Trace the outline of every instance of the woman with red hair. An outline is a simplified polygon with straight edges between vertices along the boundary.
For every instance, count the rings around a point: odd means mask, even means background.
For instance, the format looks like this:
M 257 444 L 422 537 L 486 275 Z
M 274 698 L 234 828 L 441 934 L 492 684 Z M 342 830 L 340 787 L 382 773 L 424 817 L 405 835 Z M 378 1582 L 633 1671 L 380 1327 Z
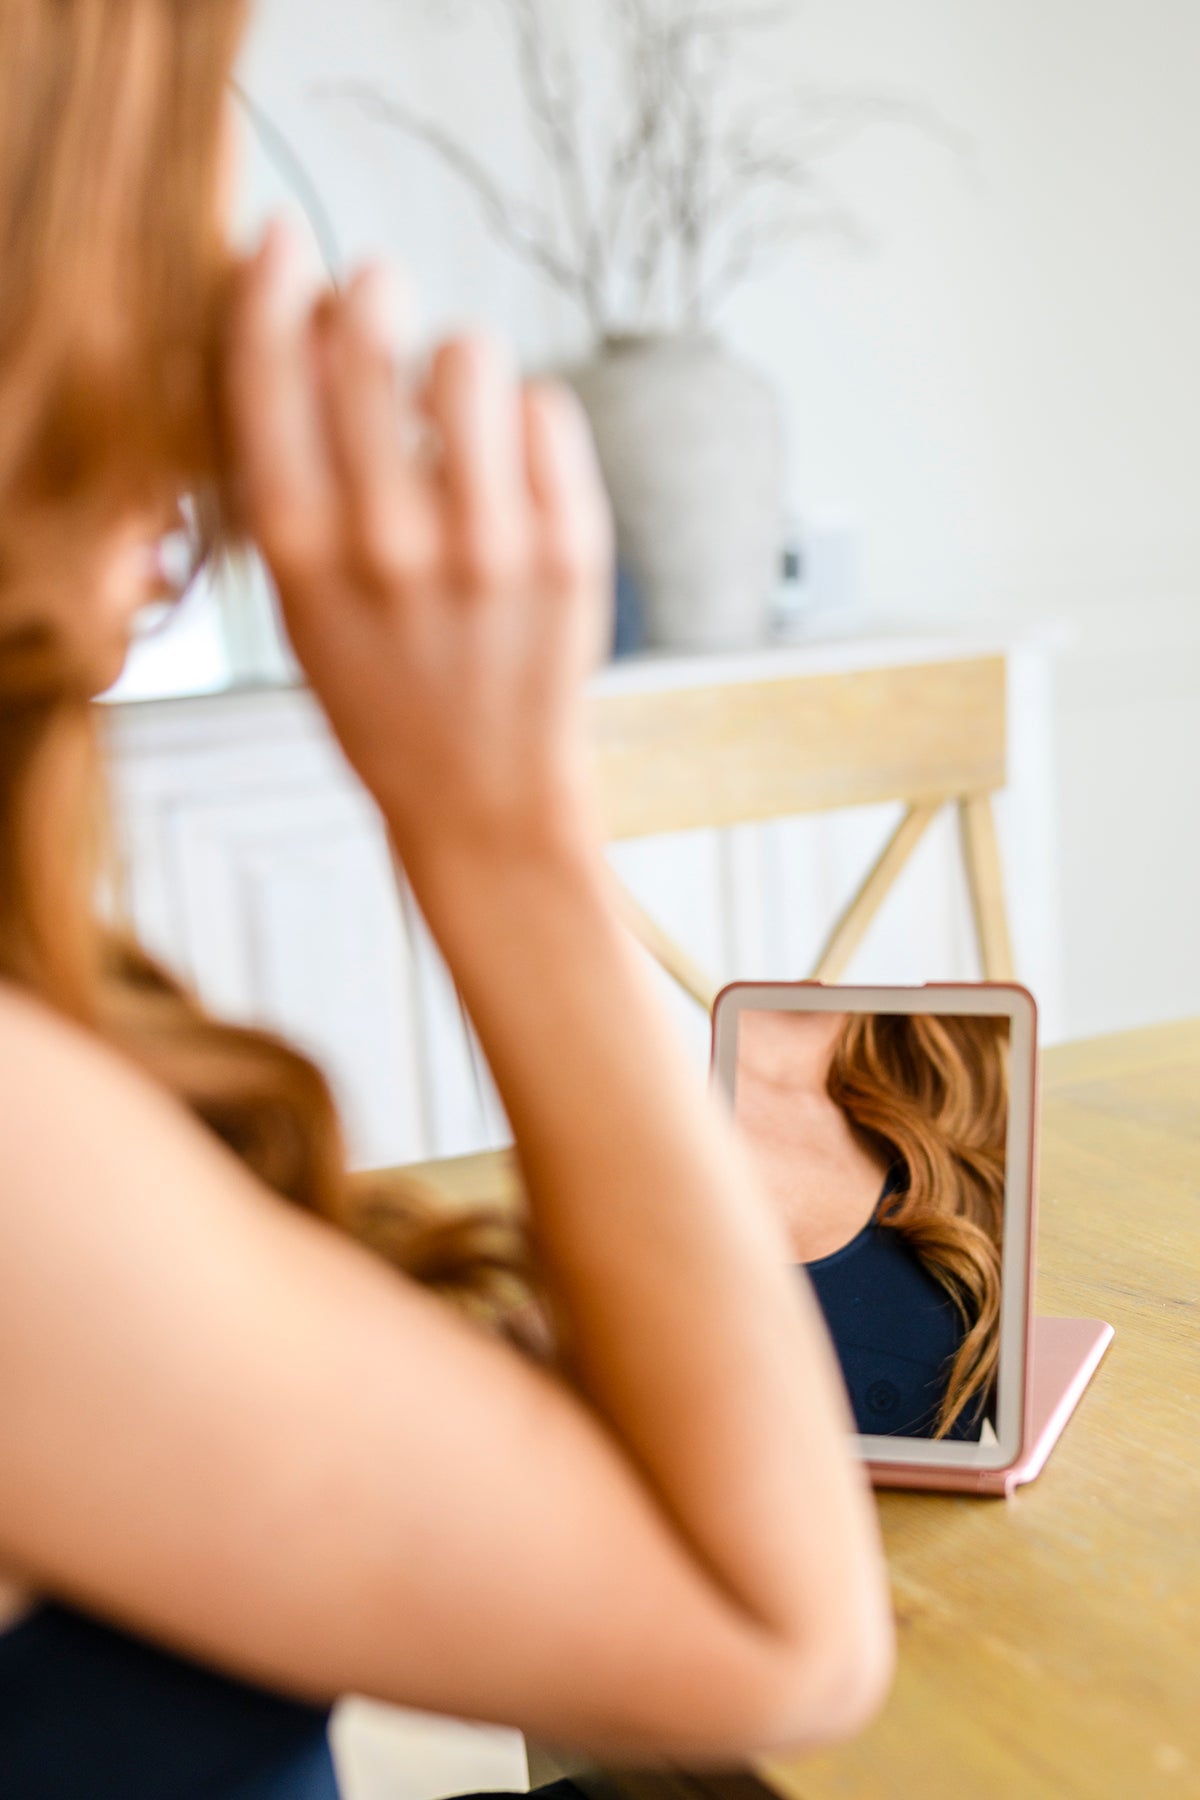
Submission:
M 0 1785 L 7 1800 L 169 1800 L 331 1795 L 326 1712 L 344 1691 L 516 1726 L 608 1754 L 730 1760 L 758 1747 L 825 1743 L 859 1729 L 887 1689 L 892 1634 L 873 1512 L 820 1315 L 787 1275 L 778 1221 L 684 1059 L 610 900 L 583 745 L 581 686 L 607 635 L 611 530 L 585 428 L 564 391 L 519 385 L 502 351 L 479 339 L 443 345 L 425 374 L 394 343 L 380 274 L 367 270 L 341 296 L 314 290 L 284 231 L 240 265 L 227 247 L 228 85 L 244 23 L 240 0 L 0 0 L 0 1596 Z M 253 539 L 269 563 L 292 642 L 350 762 L 372 795 L 476 1023 L 514 1127 L 531 1210 L 524 1248 L 501 1221 L 437 1218 L 421 1199 L 351 1182 L 328 1085 L 305 1059 L 275 1039 L 218 1022 L 103 912 L 97 696 L 118 675 L 139 609 L 170 591 L 161 545 L 187 498 L 210 543 Z M 527 1309 L 507 1297 L 529 1264 L 557 1347 L 540 1362 L 517 1349 Z

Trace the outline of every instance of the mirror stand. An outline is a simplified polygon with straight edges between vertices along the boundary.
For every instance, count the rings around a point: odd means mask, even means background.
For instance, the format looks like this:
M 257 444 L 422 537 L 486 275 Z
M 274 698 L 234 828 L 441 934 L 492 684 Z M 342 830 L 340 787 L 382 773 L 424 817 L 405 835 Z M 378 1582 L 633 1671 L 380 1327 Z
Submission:
M 1029 1375 L 1030 1387 L 1030 1411 L 1025 1453 L 1018 1468 L 1011 1472 L 1010 1487 L 1031 1481 L 1040 1473 L 1113 1338 L 1114 1328 L 1100 1320 L 1034 1317 Z

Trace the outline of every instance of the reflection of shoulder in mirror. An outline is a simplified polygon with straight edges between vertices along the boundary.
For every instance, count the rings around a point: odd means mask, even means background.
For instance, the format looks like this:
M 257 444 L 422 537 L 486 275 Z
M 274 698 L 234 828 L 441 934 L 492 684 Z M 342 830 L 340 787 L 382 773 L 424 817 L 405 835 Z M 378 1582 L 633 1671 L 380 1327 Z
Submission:
M 846 1023 L 846 1015 L 838 1013 L 748 1009 L 739 1014 L 735 1090 L 747 1078 L 786 1088 L 792 1094 L 824 1094 L 834 1050 Z
M 734 1117 L 769 1196 L 786 1227 L 793 1256 L 801 1262 L 833 1252 L 851 1241 L 874 1216 L 887 1163 L 878 1146 L 864 1139 L 827 1091 L 828 1066 L 841 1030 L 841 1015 L 820 1015 L 816 1020 L 820 1032 L 810 1031 L 814 1015 L 764 1013 L 742 1015 L 752 1021 L 749 1053 L 738 1064 L 734 1096 Z M 793 1021 L 799 1021 L 800 1032 L 792 1034 Z

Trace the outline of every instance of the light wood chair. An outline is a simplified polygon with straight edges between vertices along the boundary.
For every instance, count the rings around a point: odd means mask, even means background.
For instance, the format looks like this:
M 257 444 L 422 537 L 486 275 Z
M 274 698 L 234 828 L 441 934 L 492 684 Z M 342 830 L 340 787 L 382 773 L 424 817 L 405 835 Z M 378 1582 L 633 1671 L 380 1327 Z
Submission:
M 957 808 L 966 876 L 984 973 L 991 980 L 1012 979 L 1013 963 L 992 800 L 1006 782 L 1006 668 L 1001 656 L 597 697 L 590 718 L 607 829 L 613 841 L 890 802 L 904 803 L 902 819 L 825 942 L 809 977 L 828 982 L 839 981 L 917 845 L 945 806 Z M 710 1010 L 718 987 L 624 889 L 623 908 L 631 929 L 668 974 L 702 1006 Z
M 944 807 L 957 809 L 964 866 L 984 974 L 995 981 L 1012 978 L 1013 963 L 992 802 L 1006 782 L 1006 667 L 999 656 L 838 673 L 594 697 L 590 703 L 590 725 L 607 831 L 614 841 L 891 802 L 904 804 L 902 819 L 831 931 L 809 975 L 828 982 L 839 980 L 917 845 Z M 423 1163 L 403 1172 L 430 1185 L 450 1207 L 522 1205 L 518 1160 L 509 1149 Z M 659 964 L 698 1004 L 710 1012 L 719 986 L 613 878 L 629 927 Z

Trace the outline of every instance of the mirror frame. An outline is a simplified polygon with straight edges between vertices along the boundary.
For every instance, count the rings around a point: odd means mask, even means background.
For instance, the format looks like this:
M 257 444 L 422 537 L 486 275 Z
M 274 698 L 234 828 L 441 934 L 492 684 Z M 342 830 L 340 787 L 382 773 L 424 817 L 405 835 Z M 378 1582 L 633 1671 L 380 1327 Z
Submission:
M 991 1487 L 1019 1465 L 1028 1433 L 1036 1208 L 1038 1055 L 1037 1006 L 1032 994 L 1018 984 L 986 983 L 931 984 L 921 987 L 828 986 L 814 982 L 735 982 L 721 991 L 713 1007 L 712 1083 L 732 1105 L 736 1080 L 738 1020 L 745 1010 L 1007 1017 L 1010 1022 L 1010 1082 L 995 1445 L 854 1434 L 853 1447 L 881 1485 Z

